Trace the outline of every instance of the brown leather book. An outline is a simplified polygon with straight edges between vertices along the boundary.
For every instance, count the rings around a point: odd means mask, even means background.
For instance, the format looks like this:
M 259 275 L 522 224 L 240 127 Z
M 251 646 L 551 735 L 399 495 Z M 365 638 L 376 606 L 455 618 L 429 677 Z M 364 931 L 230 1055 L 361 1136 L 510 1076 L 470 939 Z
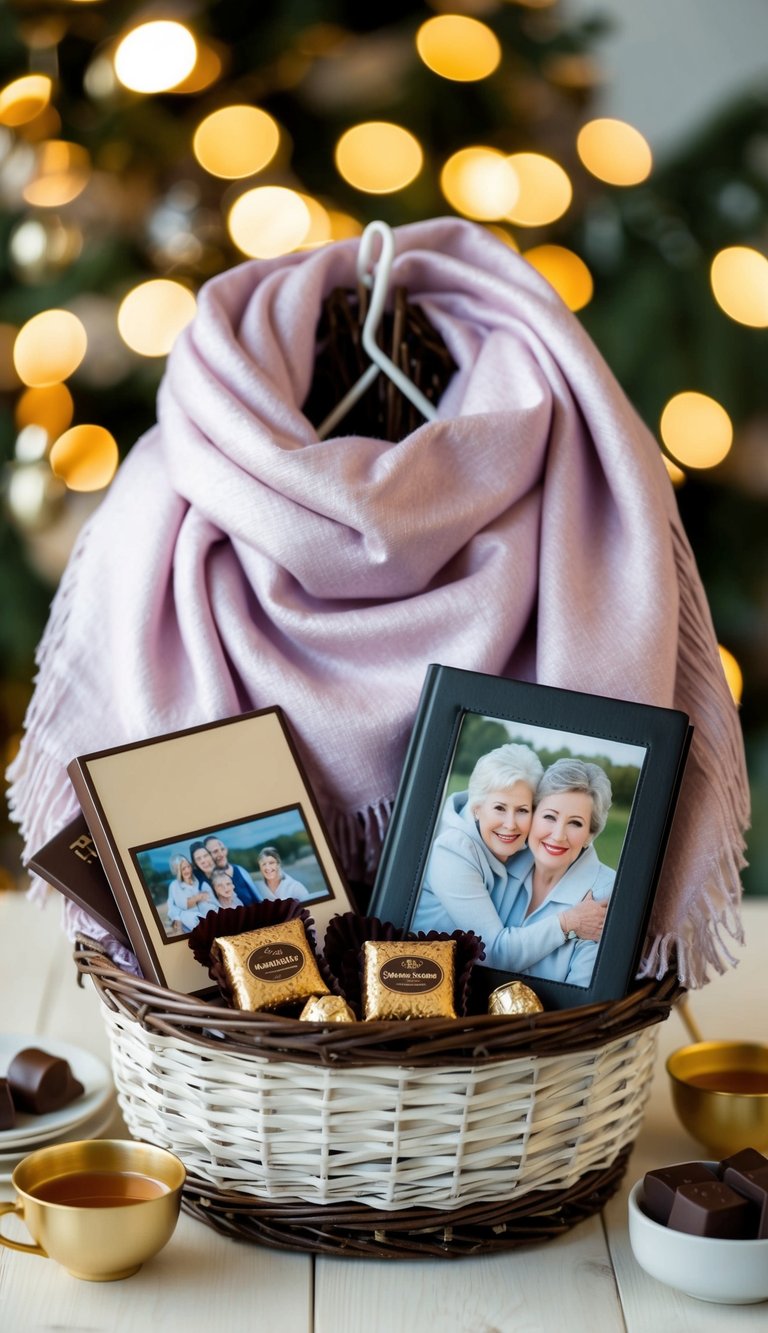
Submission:
M 127 948 L 132 948 L 113 893 L 104 871 L 84 816 L 79 814 L 27 861 L 28 867 L 83 910 Z

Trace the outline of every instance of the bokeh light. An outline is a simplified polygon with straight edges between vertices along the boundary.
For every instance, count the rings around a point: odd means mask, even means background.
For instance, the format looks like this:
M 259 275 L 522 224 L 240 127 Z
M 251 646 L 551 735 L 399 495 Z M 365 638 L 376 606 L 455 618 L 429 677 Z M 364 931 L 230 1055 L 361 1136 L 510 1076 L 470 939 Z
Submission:
M 686 474 L 680 467 L 664 454 L 662 454 L 662 459 L 673 487 L 679 487 L 686 481 Z
M 741 701 L 743 689 L 743 674 L 740 666 L 734 655 L 722 645 L 718 643 L 718 650 L 728 686 L 735 703 L 738 705 Z
M 300 192 L 300 197 L 307 207 L 310 220 L 309 228 L 300 244 L 302 248 L 316 248 L 329 242 L 332 238 L 331 217 L 322 203 L 312 196 Z
M 189 75 L 176 84 L 171 91 L 176 95 L 196 94 L 208 88 L 220 77 L 223 67 L 223 61 L 216 49 L 210 45 L 198 41 L 195 63 Z
M 281 186 L 262 186 L 245 192 L 233 204 L 227 219 L 227 226 L 233 241 L 244 254 L 254 258 L 272 258 L 290 252 L 302 244 L 310 231 L 311 217 L 306 203 L 298 192 Z
M 192 33 L 182 24 L 175 21 L 157 20 L 141 24 L 128 33 L 118 44 L 114 57 L 115 72 L 120 82 L 132 91 L 150 94 L 170 90 L 189 76 L 194 68 L 197 57 L 197 46 Z
M 495 34 L 487 25 L 473 18 L 457 14 L 446 14 L 426 20 L 416 34 L 416 45 L 420 58 L 432 71 L 449 80 L 464 82 L 478 81 L 490 75 L 498 66 L 501 60 L 501 47 Z
M 50 440 L 48 433 L 42 426 L 31 424 L 22 428 L 17 437 L 14 449 L 14 454 L 17 461 L 23 463 L 35 462 L 46 457 Z
M 515 205 L 519 195 L 518 178 L 506 155 L 492 148 L 478 145 L 461 149 L 446 160 L 440 176 L 440 187 L 447 200 L 456 211 L 474 220 L 491 221 L 505 217 Z
M 136 286 L 125 296 L 118 309 L 117 322 L 121 337 L 132 350 L 145 357 L 158 357 L 167 355 L 178 335 L 195 314 L 196 300 L 192 292 L 180 283 L 169 279 L 151 279 Z
M 86 149 L 80 144 L 59 140 L 50 140 L 38 145 L 35 174 L 23 189 L 23 196 L 27 203 L 37 207 L 60 207 L 72 201 L 83 191 L 90 178 L 90 158 Z
M 573 311 L 578 311 L 588 304 L 592 297 L 594 289 L 593 279 L 587 266 L 579 256 L 565 247 L 554 244 L 543 244 L 523 252 L 525 258 L 554 288 L 568 307 Z
M 331 230 L 331 239 L 335 241 L 357 237 L 362 234 L 363 227 L 360 221 L 349 214 L 342 211 L 330 209 L 328 214 Z
M 520 248 L 516 239 L 508 229 L 496 223 L 488 222 L 485 228 L 489 233 L 497 237 L 508 248 L 520 254 Z
M 14 127 L 31 122 L 46 108 L 50 101 L 52 89 L 52 81 L 48 76 L 40 74 L 29 74 L 14 80 L 0 91 L 0 124 Z
M 51 309 L 34 316 L 23 325 L 17 336 L 14 347 L 14 363 L 20 379 L 29 387 L 46 387 L 67 379 L 79 366 L 87 350 L 87 334 L 81 322 L 72 312 L 60 309 Z
M 653 163 L 650 146 L 640 131 L 626 122 L 611 118 L 599 118 L 590 121 L 580 129 L 576 143 L 577 151 L 585 168 L 598 179 L 617 186 L 628 187 L 642 182 L 650 175 Z
M 511 155 L 508 160 L 518 180 L 519 191 L 517 199 L 506 215 L 508 220 L 522 226 L 542 226 L 556 221 L 567 211 L 572 199 L 572 185 L 566 172 L 556 161 L 542 154 L 525 152 Z
M 751 247 L 735 246 L 723 249 L 715 257 L 711 264 L 710 279 L 713 293 L 717 302 L 726 314 L 737 322 L 753 327 L 768 327 L 768 257 Z
M 97 424 L 82 424 L 70 428 L 55 441 L 50 452 L 50 466 L 55 475 L 61 479 L 70 490 L 85 492 L 100 490 L 110 483 L 118 466 L 119 454 L 115 439 L 107 429 Z
M 340 137 L 335 150 L 335 162 L 340 175 L 355 188 L 368 193 L 390 193 L 402 189 L 412 182 L 422 169 L 423 153 L 418 141 L 408 130 L 392 122 L 372 121 L 353 126 Z
M 8 251 L 19 279 L 26 283 L 39 283 L 56 274 L 78 258 L 82 250 L 83 238 L 80 228 L 72 222 L 66 222 L 54 213 L 42 217 L 28 216 L 15 226 L 8 239 Z
M 16 389 L 20 383 L 19 376 L 14 363 L 14 348 L 18 333 L 18 328 L 14 325 L 7 323 L 0 323 L 0 391 L 6 391 Z
M 22 430 L 30 426 L 38 426 L 43 428 L 51 439 L 55 439 L 67 429 L 71 423 L 75 411 L 71 393 L 65 384 L 60 383 L 41 388 L 27 388 L 20 396 L 15 407 L 15 421 L 18 428 Z
M 686 466 L 701 469 L 715 466 L 725 458 L 733 442 L 733 427 L 728 413 L 716 400 L 699 392 L 687 391 L 676 395 L 669 400 L 662 413 L 660 423 L 661 438 L 674 459 Z
M 61 116 L 53 104 L 49 104 L 43 111 L 32 120 L 26 123 L 19 132 L 25 141 L 32 144 L 48 139 L 55 139 L 60 136 L 62 129 Z
M 198 126 L 193 139 L 193 150 L 200 165 L 211 174 L 224 179 L 239 179 L 256 173 L 264 168 L 274 157 L 280 142 L 279 130 L 274 118 L 256 106 L 240 104 L 224 107 L 208 115 Z
M 60 480 L 54 476 L 47 460 L 39 460 L 33 463 L 27 463 L 14 467 L 10 472 L 7 484 L 6 503 L 16 525 L 31 532 L 39 532 L 49 527 L 57 512 L 65 490 Z

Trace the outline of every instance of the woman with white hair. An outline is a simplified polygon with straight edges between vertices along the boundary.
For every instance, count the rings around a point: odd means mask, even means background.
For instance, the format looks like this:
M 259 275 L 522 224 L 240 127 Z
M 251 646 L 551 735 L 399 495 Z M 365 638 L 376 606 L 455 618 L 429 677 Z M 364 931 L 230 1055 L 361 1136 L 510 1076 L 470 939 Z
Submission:
M 611 783 L 601 766 L 574 758 L 563 758 L 551 764 L 540 779 L 535 796 L 535 807 L 528 834 L 528 867 L 517 866 L 523 873 L 519 889 L 506 918 L 506 925 L 530 931 L 547 921 L 567 919 L 586 899 L 606 912 L 616 873 L 601 863 L 592 844 L 604 828 L 612 801 Z M 558 947 L 526 968 L 528 974 L 584 987 L 590 984 L 597 951 L 597 939 L 584 938 L 570 925 Z
M 205 886 L 199 883 L 194 874 L 192 865 L 189 859 L 182 855 L 174 855 L 170 860 L 169 867 L 173 876 L 168 886 L 167 917 L 169 926 L 174 933 L 180 932 L 187 933 L 194 929 L 204 915 L 218 907 L 212 892 Z
M 533 965 L 561 947 L 568 937 L 596 941 L 600 936 L 606 909 L 587 898 L 584 902 L 570 903 L 558 914 L 544 913 L 533 923 L 507 923 L 521 892 L 522 879 L 532 866 L 532 858 L 525 846 L 532 820 L 534 792 L 542 776 L 542 763 L 528 746 L 508 743 L 480 757 L 473 770 L 466 790 L 448 797 L 438 833 L 432 846 L 422 887 L 410 926 L 413 931 L 469 929 L 482 937 L 485 947 L 484 965 L 509 971 L 529 972 Z

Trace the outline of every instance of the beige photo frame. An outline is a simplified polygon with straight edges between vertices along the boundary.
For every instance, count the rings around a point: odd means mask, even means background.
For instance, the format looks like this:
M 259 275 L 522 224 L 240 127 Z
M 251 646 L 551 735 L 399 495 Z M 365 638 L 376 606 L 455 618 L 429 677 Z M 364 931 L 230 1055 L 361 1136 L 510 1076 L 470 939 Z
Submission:
M 281 817 L 306 841 L 307 857 L 315 859 L 319 872 L 318 885 L 306 905 L 315 923 L 320 945 L 331 916 L 354 907 L 329 840 L 325 826 L 282 710 L 270 708 L 76 758 L 68 770 L 142 971 L 147 978 L 180 993 L 202 995 L 211 991 L 211 980 L 180 937 L 170 935 L 151 893 L 146 868 L 146 854 L 210 835 L 246 828 L 253 843 L 274 841 L 270 834 Z

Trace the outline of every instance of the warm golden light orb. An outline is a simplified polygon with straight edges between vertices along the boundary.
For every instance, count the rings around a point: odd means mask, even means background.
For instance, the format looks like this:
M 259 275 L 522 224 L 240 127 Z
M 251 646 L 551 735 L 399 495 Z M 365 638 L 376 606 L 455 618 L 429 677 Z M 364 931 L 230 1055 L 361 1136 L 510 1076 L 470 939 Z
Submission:
M 300 192 L 300 197 L 308 209 L 310 220 L 309 228 L 301 243 L 302 248 L 316 248 L 329 242 L 332 238 L 331 218 L 329 213 L 321 202 L 312 196 Z
M 274 157 L 279 145 L 280 135 L 277 123 L 269 114 L 255 106 L 240 104 L 224 107 L 208 115 L 198 126 L 193 139 L 193 151 L 200 165 L 212 175 L 226 179 L 238 179 L 260 172 Z
M 270 258 L 291 252 L 304 242 L 310 230 L 312 219 L 306 202 L 298 192 L 281 186 L 262 186 L 245 192 L 233 204 L 227 219 L 227 226 L 233 241 L 243 253 L 253 258 Z
M 768 257 L 750 247 L 736 246 L 723 249 L 715 257 L 710 268 L 710 281 L 716 301 L 728 316 L 738 322 L 753 327 L 768 327 Z
M 671 482 L 674 487 L 679 487 L 686 481 L 686 473 L 670 459 L 666 455 L 662 454 L 662 460 L 669 476 Z
M 14 347 L 19 331 L 16 325 L 0 322 L 0 391 L 16 390 L 20 382 L 18 374 L 14 364 Z
M 86 149 L 80 144 L 61 140 L 48 140 L 37 147 L 36 173 L 23 189 L 23 196 L 26 202 L 38 207 L 60 207 L 72 201 L 84 190 L 90 178 L 90 158 Z
M 22 430 L 30 426 L 41 426 L 50 438 L 54 439 L 64 432 L 70 425 L 74 414 L 74 406 L 71 393 L 65 384 L 59 383 L 47 387 L 26 389 L 17 401 L 15 409 L 15 421 L 18 428 Z
M 34 316 L 23 325 L 17 336 L 14 347 L 14 363 L 20 379 L 30 387 L 46 387 L 61 382 L 70 376 L 81 363 L 87 348 L 87 334 L 81 321 L 68 310 L 51 309 Z
M 687 467 L 706 468 L 715 466 L 725 458 L 733 442 L 733 427 L 728 413 L 716 400 L 699 392 L 687 391 L 676 395 L 669 400 L 661 414 L 660 433 L 665 446 L 677 461 Z
M 740 666 L 734 655 L 722 645 L 718 644 L 718 650 L 728 686 L 734 701 L 738 705 L 741 701 L 743 689 L 743 674 Z
M 508 229 L 496 223 L 486 223 L 486 230 L 497 238 L 508 248 L 519 254 L 520 248 L 516 239 Z
M 183 79 L 172 88 L 173 95 L 185 95 L 196 94 L 210 87 L 221 76 L 223 65 L 221 57 L 214 48 L 206 44 L 198 42 L 197 47 L 195 64 L 189 75 Z
M 167 355 L 180 331 L 188 324 L 195 314 L 196 302 L 194 294 L 181 283 L 167 279 L 152 279 L 135 286 L 123 299 L 117 313 L 118 330 L 124 342 L 134 351 L 146 357 L 159 357 Z
M 489 147 L 473 146 L 456 151 L 445 163 L 440 176 L 440 184 L 443 194 L 454 209 L 465 216 L 476 220 L 491 221 L 505 217 L 515 205 L 519 194 L 519 182 L 507 155 Z
M 14 80 L 0 90 L 0 124 L 14 127 L 31 122 L 49 105 L 52 91 L 52 81 L 48 76 L 40 74 L 29 74 Z
M 197 46 L 191 31 L 179 22 L 164 20 L 155 20 L 140 24 L 128 33 L 119 43 L 114 56 L 114 66 L 117 77 L 123 85 L 133 91 L 150 94 L 170 90 L 189 76 L 195 65 L 197 57 Z
M 98 424 L 83 424 L 72 427 L 59 437 L 52 446 L 49 460 L 52 471 L 71 490 L 85 492 L 103 489 L 112 479 L 119 463 L 118 447 L 114 438 L 108 430 Z
M 558 163 L 544 155 L 526 152 L 510 155 L 507 160 L 518 178 L 519 191 L 517 200 L 506 215 L 508 220 L 522 226 L 543 226 L 555 221 L 567 211 L 572 199 L 572 185 L 566 172 Z
M 433 72 L 449 80 L 463 82 L 478 81 L 490 75 L 500 65 L 502 51 L 498 39 L 490 27 L 476 19 L 458 14 L 444 14 L 427 20 L 419 29 L 416 36 L 416 45 L 420 58 Z
M 359 220 L 342 211 L 330 209 L 328 213 L 331 230 L 331 240 L 336 241 L 356 237 L 362 235 L 363 227 Z
M 587 305 L 592 298 L 594 287 L 592 276 L 587 266 L 581 258 L 568 248 L 554 244 L 543 244 L 523 252 L 523 256 L 554 288 L 568 307 L 573 311 L 578 311 Z
M 640 131 L 626 122 L 611 118 L 599 118 L 586 123 L 579 132 L 576 143 L 578 155 L 586 169 L 597 178 L 609 184 L 626 187 L 633 186 L 647 179 L 652 169 L 652 153 L 647 141 Z
M 416 138 L 402 126 L 390 122 L 372 121 L 355 125 L 343 134 L 336 145 L 335 162 L 340 175 L 355 188 L 368 193 L 381 194 L 394 192 L 409 185 L 420 172 L 423 164 L 423 152 Z

